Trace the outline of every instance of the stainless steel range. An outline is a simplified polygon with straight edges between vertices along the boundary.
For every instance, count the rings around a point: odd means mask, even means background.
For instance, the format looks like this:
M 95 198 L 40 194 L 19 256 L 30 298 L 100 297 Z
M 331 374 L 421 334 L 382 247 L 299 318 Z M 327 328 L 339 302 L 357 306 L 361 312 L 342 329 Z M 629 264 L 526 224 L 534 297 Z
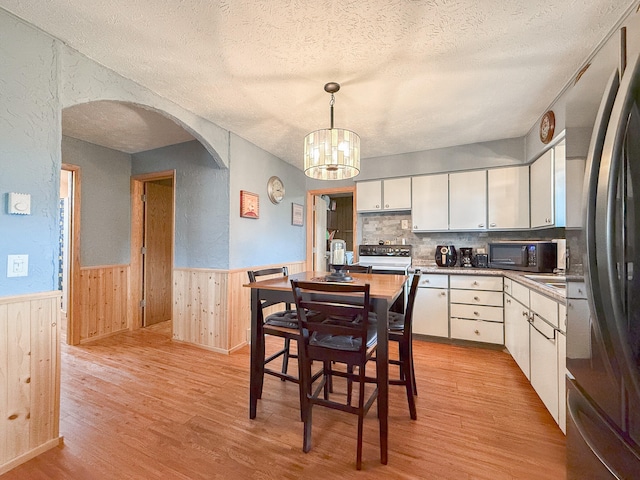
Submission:
M 407 274 L 408 270 L 412 263 L 412 246 L 408 245 L 359 245 L 359 265 L 372 266 L 373 272 L 378 273 Z

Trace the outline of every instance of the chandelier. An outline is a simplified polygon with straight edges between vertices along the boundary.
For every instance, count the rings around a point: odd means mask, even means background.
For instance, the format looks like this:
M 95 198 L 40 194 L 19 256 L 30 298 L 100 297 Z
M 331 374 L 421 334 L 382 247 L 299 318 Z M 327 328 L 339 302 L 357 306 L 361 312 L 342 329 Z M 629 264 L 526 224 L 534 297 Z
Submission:
M 340 85 L 334 81 L 324 85 L 324 90 L 331 94 L 330 107 L 330 115 L 331 125 L 329 129 L 322 129 L 311 132 L 304 138 L 304 172 L 309 177 L 324 180 L 338 180 L 351 178 L 359 174 L 360 168 L 360 138 L 356 133 L 349 130 L 334 128 L 334 107 L 335 99 L 334 94 L 340 89 Z

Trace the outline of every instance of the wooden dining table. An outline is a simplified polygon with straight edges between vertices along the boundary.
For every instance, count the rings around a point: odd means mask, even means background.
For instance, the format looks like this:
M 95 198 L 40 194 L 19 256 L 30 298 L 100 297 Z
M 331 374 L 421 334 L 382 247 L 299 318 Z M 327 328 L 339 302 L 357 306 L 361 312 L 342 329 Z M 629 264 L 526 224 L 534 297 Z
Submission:
M 370 295 L 372 308 L 377 316 L 377 342 L 376 365 L 378 388 L 378 412 L 380 432 L 380 455 L 382 464 L 387 464 L 388 454 L 388 381 L 389 373 L 388 312 L 390 307 L 403 292 L 408 276 L 404 275 L 349 273 L 355 284 L 370 284 Z M 251 419 L 256 418 L 257 402 L 261 396 L 264 373 L 264 359 L 265 349 L 262 323 L 259 319 L 260 299 L 275 300 L 293 303 L 293 294 L 290 281 L 294 279 L 302 281 L 324 281 L 327 272 L 308 271 L 254 282 L 243 285 L 251 289 L 251 354 L 250 377 L 250 401 L 249 410 Z

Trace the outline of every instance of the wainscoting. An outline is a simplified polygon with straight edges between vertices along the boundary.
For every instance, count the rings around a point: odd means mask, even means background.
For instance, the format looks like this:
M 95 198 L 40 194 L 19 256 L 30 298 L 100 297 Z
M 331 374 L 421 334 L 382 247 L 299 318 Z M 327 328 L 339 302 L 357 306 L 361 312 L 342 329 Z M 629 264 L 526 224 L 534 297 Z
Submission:
M 59 347 L 60 325 L 60 291 L 0 298 L 0 393 L 0 474 L 59 444 L 60 378 L 60 352 Z
M 173 312 L 173 340 L 191 343 L 220 353 L 229 353 L 247 344 L 248 340 L 247 332 L 250 327 L 250 290 L 242 286 L 248 282 L 247 270 L 273 267 L 274 265 L 261 266 L 230 271 L 207 269 L 174 269 L 173 292 L 174 303 Z M 287 264 L 290 274 L 304 271 L 305 261 Z
M 130 265 L 108 265 L 106 266 L 82 267 L 80 271 L 80 288 L 79 303 L 76 308 L 76 321 L 80 323 L 80 344 L 127 330 L 130 326 L 129 322 L 130 314 Z

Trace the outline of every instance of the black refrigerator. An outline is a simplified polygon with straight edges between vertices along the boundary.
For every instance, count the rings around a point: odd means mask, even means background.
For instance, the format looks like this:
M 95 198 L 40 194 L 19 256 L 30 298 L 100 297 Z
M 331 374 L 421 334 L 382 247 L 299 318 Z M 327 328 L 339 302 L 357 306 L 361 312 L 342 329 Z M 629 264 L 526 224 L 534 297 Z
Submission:
M 568 480 L 599 479 L 640 479 L 640 244 L 636 245 L 636 238 L 640 239 L 640 62 L 636 57 L 626 66 L 624 60 L 609 77 L 597 114 L 587 156 L 584 190 L 583 215 L 584 254 L 583 263 L 589 314 L 567 318 L 567 476 Z

